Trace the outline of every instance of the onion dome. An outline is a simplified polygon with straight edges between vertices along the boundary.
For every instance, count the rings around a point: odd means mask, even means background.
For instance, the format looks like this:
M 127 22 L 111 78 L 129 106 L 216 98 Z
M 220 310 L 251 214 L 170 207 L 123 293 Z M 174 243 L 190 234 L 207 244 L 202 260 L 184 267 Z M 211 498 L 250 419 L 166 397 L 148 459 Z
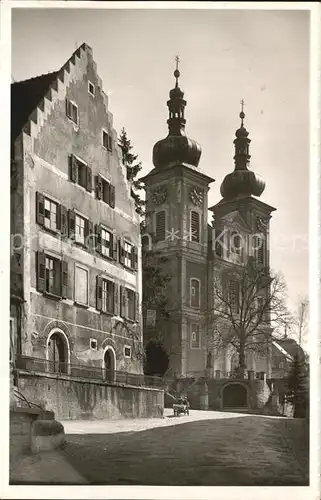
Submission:
M 169 111 L 169 117 L 167 121 L 169 132 L 167 137 L 159 141 L 154 145 L 153 152 L 153 163 L 156 168 L 160 168 L 165 167 L 175 162 L 185 163 L 197 167 L 201 156 L 201 146 L 195 141 L 187 137 L 185 131 L 185 126 L 186 122 L 184 114 L 186 103 L 184 99 L 184 92 L 178 87 L 178 79 L 180 75 L 178 68 L 179 57 L 176 57 L 176 67 L 174 74 L 176 81 L 175 87 L 169 93 L 170 98 L 167 104 Z
M 240 115 L 241 121 L 241 127 L 235 132 L 236 139 L 234 140 L 235 150 L 235 154 L 234 158 L 235 164 L 235 171 L 225 176 L 220 189 L 222 197 L 227 200 L 231 200 L 240 197 L 255 196 L 259 197 L 263 192 L 265 188 L 265 183 L 255 172 L 248 170 L 249 162 L 251 157 L 249 153 L 249 145 L 251 141 L 248 137 L 249 133 L 244 126 L 243 119 L 244 121 L 245 115 L 243 110 L 244 100 L 241 101 L 242 107 Z

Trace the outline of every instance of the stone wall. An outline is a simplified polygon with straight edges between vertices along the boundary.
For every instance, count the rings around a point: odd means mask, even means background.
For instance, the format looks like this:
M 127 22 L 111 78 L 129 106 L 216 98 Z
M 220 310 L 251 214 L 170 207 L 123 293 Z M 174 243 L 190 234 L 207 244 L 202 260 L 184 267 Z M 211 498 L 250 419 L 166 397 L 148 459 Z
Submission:
M 45 405 L 46 409 L 53 411 L 57 420 L 97 419 L 143 418 L 163 416 L 164 400 L 164 391 L 159 389 L 128 386 L 114 385 L 69 377 L 59 377 L 52 375 L 20 373 L 19 384 L 19 389 L 28 400 L 38 404 Z

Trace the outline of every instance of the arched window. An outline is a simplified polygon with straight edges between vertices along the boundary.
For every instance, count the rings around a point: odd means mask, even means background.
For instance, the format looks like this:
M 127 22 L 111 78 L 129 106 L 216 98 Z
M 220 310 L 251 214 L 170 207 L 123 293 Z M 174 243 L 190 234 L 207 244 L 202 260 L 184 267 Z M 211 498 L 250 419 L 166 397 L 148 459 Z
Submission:
M 242 249 L 243 239 L 240 233 L 236 231 L 232 231 L 231 234 L 230 240 L 230 244 L 231 252 L 236 254 L 239 255 L 241 254 Z
M 156 225 L 155 238 L 156 242 L 164 241 L 166 237 L 166 212 L 164 211 L 160 211 L 156 213 Z
M 65 334 L 61 330 L 56 330 L 51 333 L 48 338 L 47 343 L 47 356 L 46 356 L 48 364 L 47 365 L 49 372 L 59 373 L 63 373 L 68 374 L 70 366 L 70 350 L 68 340 Z
M 199 213 L 195 211 L 191 211 L 190 226 L 190 238 L 192 242 L 200 242 L 200 215 Z
M 200 280 L 196 279 L 197 278 L 192 278 L 190 281 L 190 303 L 191 307 L 199 308 L 200 306 Z

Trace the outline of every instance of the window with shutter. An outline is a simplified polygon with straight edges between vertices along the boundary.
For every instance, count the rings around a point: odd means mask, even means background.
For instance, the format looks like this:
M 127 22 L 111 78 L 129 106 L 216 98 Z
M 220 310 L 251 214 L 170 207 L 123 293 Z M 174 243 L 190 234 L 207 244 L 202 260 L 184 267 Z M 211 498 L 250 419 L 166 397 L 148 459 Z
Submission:
M 114 315 L 118 316 L 120 312 L 119 309 L 119 288 L 117 284 L 115 282 L 114 284 Z
M 122 265 L 123 264 L 125 263 L 125 259 L 124 244 L 123 240 L 120 238 L 118 241 L 119 260 L 119 261 Z
M 75 242 L 83 245 L 85 244 L 85 233 L 86 219 L 82 217 L 77 214 L 75 214 Z
M 108 149 L 108 138 L 109 136 L 107 131 L 103 129 L 102 134 L 102 144 L 105 149 Z
M 191 211 L 191 221 L 190 230 L 191 232 L 190 237 L 192 242 L 200 242 L 200 217 L 199 213 L 195 211 Z
M 50 199 L 37 193 L 37 220 L 41 225 L 50 230 L 56 232 L 60 225 L 60 221 L 58 221 L 59 212 L 58 208 L 58 204 Z
M 46 290 L 46 262 L 45 253 L 38 250 L 37 255 L 37 288 L 39 292 L 45 292 Z
M 165 211 L 161 211 L 156 213 L 156 233 L 155 238 L 156 242 L 164 241 L 166 237 L 166 213 Z
M 87 166 L 87 178 L 86 187 L 87 191 L 91 193 L 92 189 L 92 170 L 91 168 Z
M 120 286 L 120 316 L 126 318 L 127 316 L 127 308 L 126 293 L 126 289 L 124 286 Z
M 115 208 L 115 186 L 111 184 L 110 187 L 110 203 L 109 203 L 111 208 Z
M 114 294 L 114 283 L 111 281 L 106 279 L 102 279 L 102 311 L 108 313 L 113 314 L 114 312 L 114 301 L 115 303 Z
M 112 149 L 112 135 L 109 135 L 108 138 L 108 149 L 111 153 Z
M 85 247 L 89 250 L 93 249 L 94 245 L 94 227 L 92 221 L 91 221 L 87 219 L 85 222 Z
M 75 213 L 74 211 L 70 209 L 68 213 L 68 217 L 69 233 L 69 238 L 73 240 L 75 239 Z
M 115 234 L 113 234 L 113 260 L 117 261 L 118 259 L 118 242 Z
M 61 296 L 61 261 L 50 256 L 46 255 L 45 260 L 45 291 L 50 294 L 57 296 Z
M 135 318 L 134 318 L 136 322 L 139 321 L 140 306 L 139 293 L 137 292 L 135 292 Z
M 125 240 L 123 245 L 124 253 L 124 265 L 129 268 L 132 269 L 134 268 L 133 253 L 133 245 L 130 243 L 126 241 Z
M 135 293 L 133 290 L 127 289 L 126 288 L 127 298 L 127 318 L 132 321 L 135 321 L 136 314 L 135 299 Z
M 95 177 L 96 189 L 96 193 L 97 199 L 102 199 L 103 193 L 103 181 L 100 175 L 98 175 Z
M 68 118 L 78 125 L 78 107 L 73 101 L 66 99 L 66 113 Z
M 109 231 L 103 228 L 101 228 L 101 254 L 106 257 L 111 258 L 113 258 L 113 234 Z
M 198 279 L 194 278 L 190 280 L 190 303 L 191 307 L 199 308 L 200 306 L 200 282 Z
M 68 214 L 66 206 L 60 205 L 60 225 L 61 235 L 62 237 L 66 237 L 68 234 Z

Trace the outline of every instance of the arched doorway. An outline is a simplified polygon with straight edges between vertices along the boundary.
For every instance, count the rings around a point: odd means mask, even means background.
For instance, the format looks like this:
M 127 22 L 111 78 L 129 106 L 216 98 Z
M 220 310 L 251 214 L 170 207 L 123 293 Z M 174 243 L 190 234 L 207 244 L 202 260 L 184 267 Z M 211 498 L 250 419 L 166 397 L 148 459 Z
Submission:
M 104 352 L 103 365 L 104 379 L 108 381 L 114 381 L 115 379 L 116 362 L 116 358 L 114 349 L 110 346 L 108 346 Z
M 223 401 L 223 408 L 243 408 L 247 407 L 247 388 L 243 385 L 238 383 L 234 383 L 228 385 L 223 388 L 223 393 L 222 397 Z
M 64 333 L 60 330 L 56 330 L 51 333 L 48 337 L 47 344 L 47 368 L 49 372 L 62 373 L 69 374 L 70 353 L 68 340 Z

